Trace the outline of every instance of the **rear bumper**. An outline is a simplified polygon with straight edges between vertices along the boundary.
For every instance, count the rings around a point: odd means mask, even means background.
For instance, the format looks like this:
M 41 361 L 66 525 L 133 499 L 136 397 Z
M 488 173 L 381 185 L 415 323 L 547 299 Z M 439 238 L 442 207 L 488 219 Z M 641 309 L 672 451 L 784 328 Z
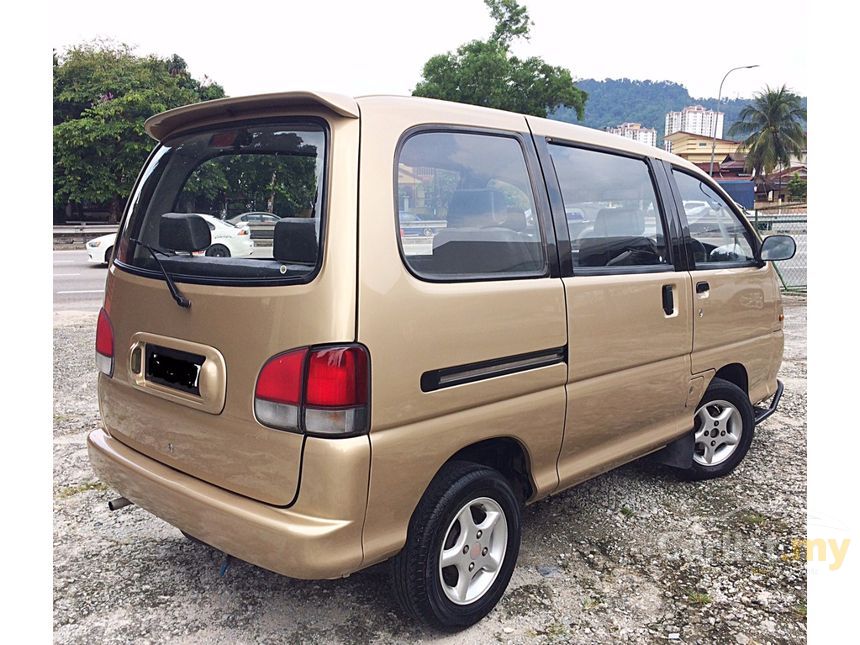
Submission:
M 305 459 L 318 463 L 306 464 L 306 471 L 316 474 L 300 497 L 307 499 L 314 510 L 301 507 L 301 500 L 288 509 L 271 506 L 222 489 L 168 467 L 124 445 L 100 429 L 88 436 L 88 450 L 91 463 L 99 478 L 137 505 L 204 542 L 248 562 L 294 578 L 321 579 L 342 577 L 360 568 L 362 561 L 361 533 L 366 505 L 367 478 L 369 471 L 369 445 L 365 454 L 359 441 L 349 445 L 342 442 L 351 440 L 320 440 L 323 444 L 307 441 Z

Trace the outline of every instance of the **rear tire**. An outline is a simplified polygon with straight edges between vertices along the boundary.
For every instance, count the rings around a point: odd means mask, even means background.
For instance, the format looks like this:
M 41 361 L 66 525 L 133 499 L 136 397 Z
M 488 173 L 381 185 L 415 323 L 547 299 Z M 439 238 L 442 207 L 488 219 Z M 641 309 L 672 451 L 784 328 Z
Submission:
M 521 539 L 520 504 L 509 482 L 497 470 L 470 462 L 454 461 L 446 464 L 432 481 L 410 520 L 406 545 L 391 561 L 392 581 L 398 602 L 407 614 L 441 630 L 456 631 L 478 622 L 492 610 L 504 594 L 515 566 Z
M 231 255 L 229 249 L 225 246 L 221 244 L 215 244 L 207 248 L 205 255 L 211 257 L 230 257 Z
M 705 480 L 724 476 L 732 472 L 745 457 L 752 442 L 755 424 L 753 408 L 748 396 L 740 387 L 724 379 L 715 378 L 708 387 L 696 411 L 694 431 L 694 451 L 692 467 L 683 471 L 684 475 L 690 480 Z

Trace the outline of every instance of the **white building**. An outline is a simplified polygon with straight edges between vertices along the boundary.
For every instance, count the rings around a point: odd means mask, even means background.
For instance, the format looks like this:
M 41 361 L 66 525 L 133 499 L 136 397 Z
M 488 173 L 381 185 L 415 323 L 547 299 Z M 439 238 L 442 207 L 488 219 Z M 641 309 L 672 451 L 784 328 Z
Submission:
M 618 126 L 608 129 L 611 133 L 631 139 L 647 145 L 657 146 L 657 131 L 653 128 L 643 128 L 640 123 L 629 123 L 625 122 Z
M 670 112 L 666 114 L 664 136 L 680 131 L 711 137 L 715 135 L 713 129 L 716 124 L 716 138 L 723 138 L 723 124 L 724 114 L 706 108 L 700 105 L 686 107 L 678 112 Z

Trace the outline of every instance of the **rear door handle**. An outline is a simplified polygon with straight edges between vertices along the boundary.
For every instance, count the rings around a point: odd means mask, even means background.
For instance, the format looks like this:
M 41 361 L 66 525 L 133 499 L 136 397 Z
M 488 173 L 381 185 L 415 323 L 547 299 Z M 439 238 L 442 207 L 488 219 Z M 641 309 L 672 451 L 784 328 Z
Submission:
M 696 294 L 700 294 L 708 292 L 710 288 L 708 281 L 703 281 L 696 284 Z
M 662 290 L 662 304 L 665 315 L 670 317 L 674 312 L 674 306 L 673 285 L 669 284 L 670 285 L 663 285 Z

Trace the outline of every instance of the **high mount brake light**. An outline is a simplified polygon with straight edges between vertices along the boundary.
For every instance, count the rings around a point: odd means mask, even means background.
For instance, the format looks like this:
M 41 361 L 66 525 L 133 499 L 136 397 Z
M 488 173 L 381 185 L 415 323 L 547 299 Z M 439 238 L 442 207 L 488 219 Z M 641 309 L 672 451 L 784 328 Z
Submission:
M 254 406 L 257 419 L 265 425 L 285 430 L 330 436 L 348 436 L 362 433 L 368 430 L 369 358 L 364 346 L 353 345 L 322 346 L 292 350 L 272 357 L 263 367 L 257 381 Z
M 114 343 L 112 326 L 108 315 L 105 309 L 101 307 L 98 317 L 96 335 L 96 363 L 99 371 L 109 376 L 112 376 L 114 360 Z

